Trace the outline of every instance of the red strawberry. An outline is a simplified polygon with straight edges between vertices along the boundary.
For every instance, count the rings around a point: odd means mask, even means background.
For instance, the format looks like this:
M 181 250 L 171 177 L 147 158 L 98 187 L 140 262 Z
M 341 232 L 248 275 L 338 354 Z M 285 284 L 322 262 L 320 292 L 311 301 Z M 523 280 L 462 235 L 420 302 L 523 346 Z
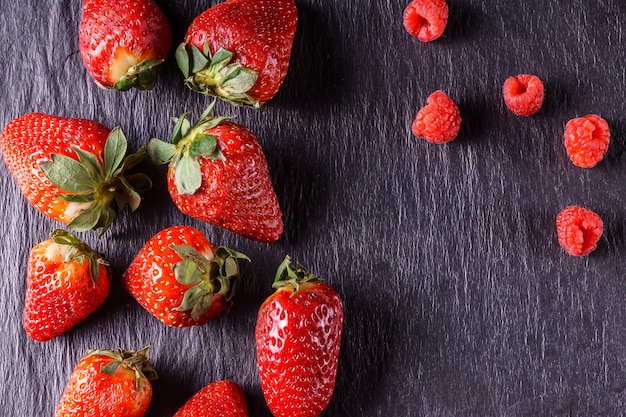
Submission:
M 192 127 L 184 114 L 179 118 L 175 127 L 171 144 L 153 138 L 148 145 L 148 151 L 154 161 L 163 164 L 169 163 L 168 176 L 168 189 L 175 204 L 183 213 L 251 239 L 263 242 L 273 242 L 279 239 L 283 230 L 282 213 L 269 175 L 267 162 L 260 145 L 252 132 L 243 126 L 211 115 L 214 102 Z
M 54 417 L 85 417 L 89 416 L 108 417 L 122 416 L 127 417 L 140 417 L 144 416 L 150 404 L 152 396 L 152 387 L 150 381 L 157 378 L 156 372 L 148 360 L 148 346 L 135 353 L 131 351 L 93 350 L 88 352 L 77 364 L 71 375 L 57 407 Z
M 79 46 L 84 65 L 97 84 L 104 88 L 113 88 L 120 91 L 128 90 L 133 87 L 142 90 L 151 89 L 161 65 L 167 57 L 172 41 L 172 34 L 167 18 L 153 0 L 84 0 L 82 17 L 79 33 Z
M 221 312 L 230 308 L 236 282 L 239 277 L 238 259 L 249 259 L 244 255 L 224 247 L 215 248 L 199 230 L 188 226 L 174 226 L 163 230 L 151 238 L 139 252 L 121 279 L 122 285 L 141 305 L 158 319 L 169 326 L 184 327 L 203 324 L 211 320 Z
M 24 328 L 31 338 L 38 341 L 46 341 L 62 334 L 72 328 L 100 307 L 108 296 L 110 285 L 111 273 L 108 262 L 69 232 L 62 230 L 55 230 L 49 239 L 41 242 L 32 248 L 28 261 L 27 274 L 27 285 L 24 312 Z
M 288 256 L 278 269 L 274 285 L 277 290 L 260 307 L 255 335 L 257 352 L 257 359 L 261 385 L 268 406 L 275 417 L 317 417 L 328 405 L 334 389 L 337 370 L 342 328 L 343 310 L 342 302 L 339 296 L 330 286 L 320 283 L 318 278 L 299 265 L 293 269 Z
M 248 417 L 247 405 L 245 395 L 241 388 L 235 382 L 224 380 L 211 383 L 204 387 L 190 398 L 176 413 L 173 417 Z
M 127 147 L 126 139 L 119 128 L 111 130 L 95 121 L 60 117 L 37 113 L 31 113 L 10 121 L 0 136 L 0 146 L 6 165 L 15 178 L 26 199 L 44 215 L 61 222 L 78 231 L 101 228 L 103 234 L 112 222 L 117 209 L 121 210 L 128 204 L 134 211 L 139 205 L 141 200 L 138 193 L 151 187 L 150 179 L 143 174 L 130 174 L 125 173 L 140 162 L 145 152 L 143 147 L 135 154 L 124 157 Z
M 287 73 L 293 41 L 297 25 L 298 13 L 294 0 L 227 0 L 210 8 L 196 18 L 189 27 L 183 43 L 177 48 L 176 55 L 178 64 L 185 78 L 185 84 L 193 90 L 206 94 L 219 97 L 233 104 L 257 107 L 269 100 L 277 93 Z

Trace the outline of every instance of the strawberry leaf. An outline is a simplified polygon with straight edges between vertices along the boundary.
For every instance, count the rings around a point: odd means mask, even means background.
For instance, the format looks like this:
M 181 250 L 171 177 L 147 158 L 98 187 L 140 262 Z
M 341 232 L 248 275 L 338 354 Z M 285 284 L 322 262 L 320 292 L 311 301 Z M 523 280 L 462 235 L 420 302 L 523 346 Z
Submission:
M 141 200 L 140 194 L 128 187 L 123 190 L 123 193 L 116 193 L 114 198 L 119 210 L 123 210 L 126 206 L 130 206 L 131 211 L 135 211 L 139 207 Z
M 175 184 L 179 193 L 184 194 L 192 195 L 200 188 L 202 181 L 201 171 L 199 162 L 188 155 L 183 155 L 176 164 L 175 169 L 176 169 L 175 176 Z
M 173 266 L 173 270 L 176 280 L 180 283 L 184 285 L 191 285 L 196 284 L 202 281 L 203 275 L 197 264 L 193 261 L 188 259 L 184 259 Z
M 134 87 L 138 90 L 151 90 L 162 65 L 165 60 L 163 59 L 158 59 L 154 60 L 145 60 L 129 68 L 125 74 L 114 84 L 113 88 L 118 91 L 127 91 Z
M 97 158 L 93 153 L 85 151 L 80 148 L 76 146 L 72 145 L 71 147 L 77 155 L 81 164 L 85 167 L 85 169 L 95 183 L 101 182 L 104 178 L 101 166 Z
M 87 170 L 81 163 L 72 158 L 58 154 L 51 154 L 51 161 L 40 161 L 39 167 L 47 178 L 62 191 L 72 193 L 83 193 L 94 189 L 96 184 Z
M 190 65 L 190 61 L 189 56 L 187 52 L 186 44 L 184 43 L 179 44 L 175 52 L 175 58 L 177 62 L 179 68 L 183 74 L 185 78 L 189 77 L 190 73 L 189 69 Z
M 219 48 L 217 52 L 212 56 L 208 70 L 213 73 L 217 73 L 224 69 L 232 59 L 234 55 L 233 53 L 224 48 Z M 204 69 L 205 67 L 199 68 Z
M 177 145 L 183 137 L 187 135 L 191 127 L 190 123 L 187 119 L 188 113 L 183 113 L 181 116 L 175 119 L 175 125 L 173 130 L 172 139 L 172 144 Z
M 204 296 L 210 295 L 206 298 L 212 299 L 212 295 L 201 285 L 197 285 L 189 289 L 184 293 L 183 300 L 179 306 L 174 310 L 179 311 L 187 311 L 191 309 L 195 309 L 196 303 L 197 305 Z M 192 318 L 196 319 L 202 314 L 200 314 Z
M 176 252 L 176 253 L 181 259 L 186 260 L 186 259 L 191 260 L 200 268 L 201 268 L 202 272 L 207 272 L 209 268 L 208 269 L 209 260 L 201 253 L 197 249 L 190 245 L 186 244 L 179 245 L 170 245 L 169 247 Z
M 151 346 L 147 346 L 136 352 L 119 349 L 115 351 L 107 349 L 88 350 L 87 357 L 92 356 L 104 356 L 110 358 L 111 362 L 101 367 L 100 372 L 110 375 L 114 375 L 121 367 L 127 368 L 134 371 L 136 382 L 136 390 L 141 393 L 141 379 L 145 378 L 149 380 L 156 380 L 158 377 L 156 370 L 149 362 L 148 352 Z
M 213 297 L 213 295 L 209 293 L 199 298 L 199 300 L 194 304 L 192 308 L 191 315 L 192 319 L 197 320 L 211 308 Z
M 320 282 L 322 279 L 306 270 L 303 266 L 299 264 L 294 268 L 292 264 L 289 256 L 286 256 L 282 263 L 278 266 L 273 285 L 273 288 L 277 289 L 291 285 L 294 293 L 298 291 L 300 285 L 306 282 Z
M 224 80 L 222 85 L 222 89 L 232 96 L 235 96 L 243 94 L 250 90 L 257 80 L 258 74 L 254 71 L 243 67 L 239 67 L 224 76 Z
M 197 158 L 201 156 L 211 156 L 215 154 L 217 149 L 217 138 L 213 135 L 200 133 L 195 136 L 190 145 L 189 150 L 189 156 L 193 158 Z
M 200 71 L 204 69 L 208 66 L 210 62 L 208 58 L 202 53 L 202 51 L 194 45 L 190 46 L 191 54 L 191 73 L 195 73 Z
M 82 203 L 86 203 L 93 202 L 95 198 L 95 193 L 91 192 L 93 193 L 83 194 L 59 194 L 58 197 L 63 200 L 69 202 Z
M 133 174 L 125 175 L 120 177 L 120 179 L 126 188 L 132 191 L 141 193 L 149 190 L 152 186 L 152 182 L 149 176 L 145 174 L 141 173 L 135 173 Z
M 181 62 L 179 66 L 185 75 L 185 84 L 193 90 L 206 95 L 219 97 L 225 101 L 235 105 L 244 105 L 256 108 L 260 107 L 261 103 L 251 97 L 248 93 L 255 84 L 258 78 L 258 72 L 251 68 L 244 67 L 242 63 L 234 60 L 234 53 L 224 48 L 219 48 L 212 57 L 208 50 L 204 52 L 192 44 L 189 48 L 189 52 L 185 51 L 186 57 L 181 51 L 179 54 Z
M 116 373 L 122 364 L 122 360 L 114 360 L 116 361 L 112 361 L 105 365 L 100 368 L 100 372 L 104 374 L 112 376 Z
M 147 151 L 150 158 L 153 162 L 160 164 L 166 164 L 170 162 L 173 158 L 177 151 L 177 147 L 170 143 L 165 142 L 155 138 L 154 138 L 149 141 L 147 148 Z
M 105 176 L 108 178 L 115 176 L 122 165 L 127 149 L 127 141 L 122 131 L 118 126 L 110 132 L 105 144 L 104 153 Z
M 213 117 L 212 114 L 214 108 L 216 103 L 216 101 L 214 98 L 211 103 L 207 107 L 201 115 L 199 119 L 199 122 L 210 118 Z
M 90 230 L 94 228 L 98 225 L 100 216 L 101 209 L 97 204 L 93 204 L 76 217 L 66 226 L 80 232 Z

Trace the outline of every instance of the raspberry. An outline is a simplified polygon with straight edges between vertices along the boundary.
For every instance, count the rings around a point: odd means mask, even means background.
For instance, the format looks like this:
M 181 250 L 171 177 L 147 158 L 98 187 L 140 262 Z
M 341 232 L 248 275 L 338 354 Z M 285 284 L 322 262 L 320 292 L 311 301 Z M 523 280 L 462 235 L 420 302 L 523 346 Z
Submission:
M 504 82 L 503 89 L 503 95 L 505 104 L 515 115 L 522 116 L 529 116 L 539 111 L 543 103 L 544 97 L 544 86 L 542 82 L 537 76 L 529 74 L 520 74 L 516 76 L 510 77 Z
M 423 42 L 429 42 L 438 39 L 443 33 L 448 21 L 448 6 L 445 0 L 413 0 L 405 9 L 403 17 L 403 23 L 405 28 L 411 35 L 416 37 Z
M 608 124 L 604 119 L 599 116 L 594 114 L 572 119 L 566 125 L 564 135 L 564 142 L 567 153 L 574 165 L 584 168 L 591 168 L 601 161 L 607 151 L 610 141 L 610 132 Z
M 561 211 L 558 215 L 556 221 L 558 240 L 561 246 L 570 254 L 574 256 L 583 256 L 587 255 L 596 249 L 599 240 L 603 232 L 603 222 L 599 215 L 592 211 L 578 206 L 568 206 Z
M 456 138 L 460 130 L 461 122 L 460 112 L 455 102 L 448 97 L 445 92 L 438 90 L 430 95 L 427 99 L 427 105 L 421 108 L 417 114 L 412 126 L 412 132 L 415 136 L 423 138 L 428 141 L 439 144 L 449 142 Z

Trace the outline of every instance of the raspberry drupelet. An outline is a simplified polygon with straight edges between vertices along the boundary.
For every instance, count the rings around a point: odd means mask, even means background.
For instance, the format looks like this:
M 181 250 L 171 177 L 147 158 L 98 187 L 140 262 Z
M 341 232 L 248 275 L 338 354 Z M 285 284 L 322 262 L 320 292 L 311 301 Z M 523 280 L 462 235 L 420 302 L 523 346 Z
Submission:
M 433 41 L 441 37 L 447 25 L 448 19 L 448 6 L 445 0 L 413 0 L 405 9 L 403 17 L 403 23 L 405 28 L 412 36 L 417 37 L 420 41 L 425 42 Z
M 415 136 L 420 137 L 430 142 L 440 144 L 452 141 L 456 138 L 460 130 L 462 120 L 459 109 L 454 101 L 443 91 L 437 90 L 430 95 L 427 99 L 427 105 L 421 108 L 417 114 L 412 126 L 412 132 Z
M 603 222 L 599 215 L 592 211 L 578 206 L 566 206 L 558 215 L 556 219 L 557 234 L 559 243 L 570 255 L 577 256 L 585 256 L 595 250 L 598 242 L 603 232 Z
M 590 114 L 582 117 L 571 119 L 566 125 L 564 135 L 564 144 L 568 155 L 571 160 L 576 166 L 584 168 L 592 168 L 603 159 L 610 142 L 610 130 L 607 122 L 601 117 L 594 114 Z
M 520 75 L 510 77 L 505 80 L 503 87 L 503 97 L 506 105 L 516 116 L 529 116 L 538 112 L 542 106 L 544 99 L 544 85 L 540 78 L 531 74 L 518 74 Z

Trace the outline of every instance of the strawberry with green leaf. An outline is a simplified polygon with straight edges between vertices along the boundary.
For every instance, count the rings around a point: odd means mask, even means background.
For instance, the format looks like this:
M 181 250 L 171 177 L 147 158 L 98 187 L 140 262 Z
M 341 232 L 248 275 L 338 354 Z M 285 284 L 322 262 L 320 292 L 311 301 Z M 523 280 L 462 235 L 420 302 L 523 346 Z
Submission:
M 112 223 L 117 212 L 128 206 L 135 211 L 142 200 L 139 193 L 151 188 L 151 180 L 145 174 L 128 172 L 140 163 L 145 154 L 145 147 L 140 148 L 136 153 L 126 156 L 127 141 L 120 128 L 110 129 L 97 122 L 85 119 L 61 117 L 39 113 L 31 113 L 11 120 L 0 135 L 0 147 L 6 164 L 27 200 L 43 214 L 77 231 L 101 228 L 103 234 Z
M 232 104 L 259 107 L 276 95 L 287 73 L 293 41 L 297 25 L 298 13 L 294 0 L 226 0 L 210 8 L 195 18 L 188 29 L 183 43 L 179 45 L 176 51 L 177 62 L 185 78 L 185 84 L 193 90 L 204 94 L 218 97 Z
M 239 278 L 238 260 L 243 259 L 249 260 L 245 255 L 224 247 L 217 248 L 197 229 L 187 226 L 173 226 L 159 232 L 148 241 L 139 252 L 121 278 L 122 285 L 145 309 L 162 322 L 173 327 L 201 326 L 216 317 L 220 312 L 229 310 L 232 304 L 236 283 Z
M 151 90 L 156 77 L 171 48 L 172 34 L 168 20 L 154 0 L 84 0 L 79 32 L 79 49 L 85 68 L 98 85 L 107 89 L 112 88 L 119 91 L 125 91 L 134 87 L 139 90 Z
M 76 365 L 63 392 L 55 412 L 55 417 L 85 417 L 89 416 L 108 417 L 143 417 L 146 413 L 151 401 L 153 392 L 151 381 L 157 379 L 157 373 L 149 361 L 148 353 L 149 347 L 145 347 L 137 352 L 119 349 L 115 351 L 106 349 L 90 350 Z
M 33 339 L 39 341 L 47 341 L 64 333 L 74 327 L 98 309 L 105 301 L 110 290 L 111 271 L 108 262 L 99 254 L 66 230 L 55 230 L 50 237 L 34 246 L 29 255 L 27 269 L 27 285 L 23 318 L 25 331 Z
M 293 266 L 287 256 L 278 269 L 273 286 L 277 290 L 264 301 L 259 310 L 255 334 L 258 369 L 262 389 L 268 406 L 275 417 L 317 417 L 329 404 L 334 390 L 337 371 L 343 320 L 343 304 L 337 292 L 300 265 Z
M 193 127 L 185 114 L 178 118 L 174 129 L 171 144 L 153 138 L 148 145 L 148 153 L 155 162 L 169 165 L 167 176 L 168 189 L 174 203 L 183 213 L 256 241 L 273 242 L 279 239 L 283 230 L 282 213 L 271 180 L 266 159 L 258 140 L 249 129 L 226 118 L 213 116 L 214 101 Z

